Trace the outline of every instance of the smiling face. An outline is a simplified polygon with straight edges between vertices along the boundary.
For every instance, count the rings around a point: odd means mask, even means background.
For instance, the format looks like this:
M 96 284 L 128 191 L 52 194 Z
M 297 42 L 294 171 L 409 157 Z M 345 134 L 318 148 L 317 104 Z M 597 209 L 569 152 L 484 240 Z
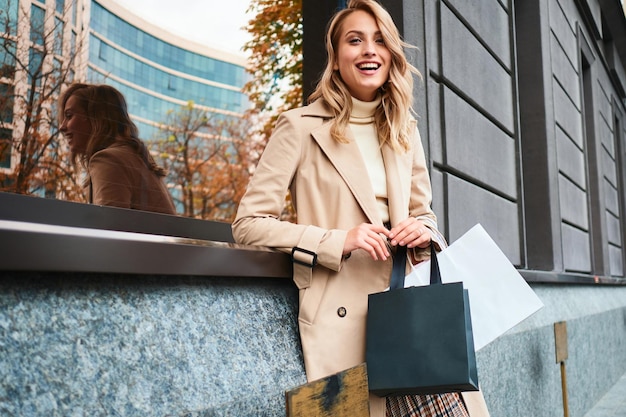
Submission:
M 337 53 L 334 69 L 338 70 L 351 95 L 355 98 L 362 101 L 373 101 L 376 97 L 378 89 L 387 82 L 391 63 L 391 54 L 385 44 L 378 26 L 374 17 L 365 11 L 357 10 L 346 17 L 341 26 L 336 49 Z
M 77 154 L 85 154 L 87 146 L 92 130 L 91 124 L 83 109 L 80 105 L 80 101 L 74 94 L 67 99 L 63 112 L 63 119 L 60 130 L 69 143 L 72 153 Z

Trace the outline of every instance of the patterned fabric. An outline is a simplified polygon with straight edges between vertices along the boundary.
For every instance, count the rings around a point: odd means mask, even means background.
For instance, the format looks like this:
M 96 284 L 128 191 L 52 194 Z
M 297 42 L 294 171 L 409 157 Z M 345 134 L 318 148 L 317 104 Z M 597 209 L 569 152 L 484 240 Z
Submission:
M 387 417 L 470 417 L 459 394 L 455 393 L 447 393 L 436 395 L 417 395 L 407 396 L 387 397 Z

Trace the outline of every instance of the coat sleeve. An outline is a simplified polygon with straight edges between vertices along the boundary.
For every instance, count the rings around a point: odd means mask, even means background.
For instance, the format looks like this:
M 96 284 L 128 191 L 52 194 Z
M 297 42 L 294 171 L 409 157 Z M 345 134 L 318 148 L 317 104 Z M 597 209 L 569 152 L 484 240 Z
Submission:
M 341 268 L 343 246 L 348 232 L 335 229 L 328 230 L 314 225 L 297 224 L 280 220 L 280 215 L 283 209 L 287 192 L 298 173 L 298 169 L 303 159 L 303 142 L 309 138 L 302 136 L 310 134 L 296 127 L 296 123 L 301 123 L 299 114 L 288 113 L 279 117 L 274 131 L 257 166 L 253 176 L 239 205 L 236 217 L 232 225 L 234 239 L 237 243 L 270 247 L 289 253 L 296 248 L 293 254 L 293 258 L 306 264 L 313 264 L 314 256 L 317 264 L 336 271 Z M 299 288 L 308 288 L 312 268 L 294 263 L 294 279 Z

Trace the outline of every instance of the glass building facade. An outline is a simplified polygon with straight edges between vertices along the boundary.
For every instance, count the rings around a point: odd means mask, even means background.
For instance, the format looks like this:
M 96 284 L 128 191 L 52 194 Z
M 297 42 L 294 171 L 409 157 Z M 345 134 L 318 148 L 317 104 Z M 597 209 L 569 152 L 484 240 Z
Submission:
M 157 131 L 157 125 L 165 122 L 167 113 L 191 101 L 196 105 L 219 117 L 238 117 L 246 110 L 249 103 L 246 95 L 240 91 L 246 81 L 245 59 L 218 52 L 164 31 L 127 11 L 111 0 L 93 0 L 89 3 L 88 60 L 86 81 L 110 84 L 119 89 L 126 97 L 131 115 L 139 128 L 142 139 L 153 139 Z
M 0 174 L 12 173 L 16 164 L 20 163 L 18 154 L 26 155 L 19 146 L 25 142 L 23 132 L 30 128 L 39 132 L 43 131 L 47 128 L 54 130 L 50 118 L 54 116 L 55 92 L 59 90 L 63 77 L 69 81 L 73 80 L 74 72 L 70 67 L 74 65 L 74 56 L 77 38 L 77 5 L 82 4 L 82 0 L 71 1 L 67 0 L 46 1 L 22 0 L 0 0 L 0 170 Z M 32 158 L 36 159 L 51 149 L 38 149 L 34 146 L 29 149 Z M 0 187 L 8 185 L 4 177 L 0 182 Z M 16 137 L 21 139 L 21 143 L 17 144 Z M 40 117 L 36 114 L 47 114 Z
M 0 107 L 0 170 L 12 170 L 10 139 L 15 131 L 22 129 L 19 109 L 14 109 L 7 91 L 29 90 L 31 85 L 42 89 L 41 81 L 49 76 L 41 75 L 47 71 L 67 70 L 61 83 L 80 81 L 109 84 L 120 90 L 127 99 L 129 111 L 144 140 L 154 139 L 158 130 L 157 126 L 166 122 L 168 113 L 179 109 L 190 102 L 216 118 L 239 118 L 250 105 L 247 96 L 240 91 L 247 80 L 245 57 L 213 49 L 168 32 L 125 9 L 121 0 L 0 0 L 0 19 L 4 30 L 0 34 L 4 47 L 0 49 L 0 94 L 6 98 Z M 15 59 L 21 49 L 27 51 L 28 57 L 22 60 L 25 68 L 19 69 Z M 54 110 L 57 96 L 51 96 L 49 106 Z M 32 78 L 30 74 L 39 74 L 40 78 Z M 54 39 L 50 45 L 47 39 Z

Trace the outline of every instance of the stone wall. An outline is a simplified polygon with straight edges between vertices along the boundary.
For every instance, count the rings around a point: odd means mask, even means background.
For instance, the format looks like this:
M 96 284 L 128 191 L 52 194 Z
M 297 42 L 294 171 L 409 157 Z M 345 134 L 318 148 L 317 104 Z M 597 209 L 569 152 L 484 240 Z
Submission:
M 284 416 L 284 391 L 305 382 L 296 323 L 297 293 L 291 282 L 280 279 L 188 277 L 50 273 L 2 272 L 0 286 L 0 415 L 17 416 Z

